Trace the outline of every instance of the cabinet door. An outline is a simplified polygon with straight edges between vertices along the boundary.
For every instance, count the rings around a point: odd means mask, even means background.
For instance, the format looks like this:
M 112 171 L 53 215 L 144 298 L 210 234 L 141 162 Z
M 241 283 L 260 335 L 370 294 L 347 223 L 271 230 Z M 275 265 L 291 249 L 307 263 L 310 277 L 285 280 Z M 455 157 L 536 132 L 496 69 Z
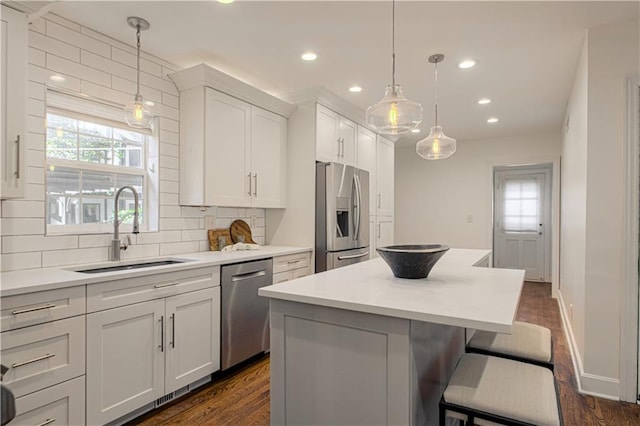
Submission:
M 343 117 L 340 117 L 339 124 L 339 136 L 341 144 L 341 161 L 346 164 L 354 166 L 356 165 L 356 143 L 357 125 L 353 122 Z
M 370 216 L 376 215 L 377 207 L 377 201 L 376 168 L 377 168 L 376 161 L 377 142 L 375 134 L 364 127 L 358 126 L 357 141 L 357 167 L 369 171 L 369 192 Z M 374 236 L 373 232 L 369 235 Z
M 342 162 L 342 149 L 341 142 L 339 138 L 339 126 L 340 118 L 338 114 L 321 105 L 317 104 L 316 127 L 316 158 L 318 161 L 331 162 Z
M 252 105 L 251 136 L 252 134 L 251 145 L 252 197 L 252 207 L 271 208 L 285 207 L 286 191 L 287 119 Z
M 394 244 L 394 224 L 393 217 L 383 216 L 379 216 L 376 218 L 377 224 L 376 237 L 376 247 L 380 247 L 389 246 Z
M 245 207 L 250 205 L 250 194 L 251 176 L 249 151 L 251 135 L 251 106 L 242 101 L 211 89 L 207 88 L 205 104 L 205 155 L 206 159 L 205 176 L 205 187 L 206 205 Z
M 377 165 L 377 215 L 392 216 L 394 212 L 394 146 L 392 142 L 382 137 L 378 136 L 377 151 L 377 157 L 376 161 Z
M 166 309 L 167 321 L 165 393 L 170 393 L 210 374 L 220 369 L 220 286 L 216 287 L 166 298 Z
M 0 135 L 0 199 L 23 197 L 24 193 L 24 184 L 26 172 L 25 163 L 26 129 L 26 80 L 27 58 L 27 20 L 25 15 L 2 5 L 0 17 L 0 48 L 1 54 L 0 81 Z
M 154 401 L 164 395 L 164 351 L 166 351 L 166 323 L 164 315 L 165 307 L 164 298 L 94 313 L 87 315 L 87 424 L 105 424 Z

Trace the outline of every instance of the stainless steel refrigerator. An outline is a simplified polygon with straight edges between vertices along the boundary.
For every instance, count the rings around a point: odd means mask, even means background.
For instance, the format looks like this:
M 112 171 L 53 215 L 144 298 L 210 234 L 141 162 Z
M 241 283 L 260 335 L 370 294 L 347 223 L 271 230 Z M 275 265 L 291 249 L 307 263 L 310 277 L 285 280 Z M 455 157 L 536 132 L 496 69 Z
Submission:
M 369 259 L 369 172 L 357 168 L 337 163 L 316 163 L 316 227 L 315 250 L 315 271 L 320 272 Z

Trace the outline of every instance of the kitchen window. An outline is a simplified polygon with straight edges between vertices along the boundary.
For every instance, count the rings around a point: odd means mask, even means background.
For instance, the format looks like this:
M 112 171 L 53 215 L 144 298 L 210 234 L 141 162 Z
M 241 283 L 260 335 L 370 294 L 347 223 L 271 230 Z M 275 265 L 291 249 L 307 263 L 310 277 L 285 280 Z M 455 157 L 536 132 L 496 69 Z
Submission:
M 102 106 L 92 103 L 93 112 L 101 115 L 96 116 L 71 110 L 74 105 L 78 109 L 88 100 L 75 100 L 59 94 L 54 94 L 48 103 L 46 115 L 46 219 L 48 234 L 113 233 L 114 207 L 114 194 L 117 189 L 126 185 L 134 187 L 139 194 L 140 230 L 151 230 L 157 222 L 157 206 L 154 210 L 151 200 L 157 200 L 157 186 L 154 182 L 153 164 L 154 138 L 151 131 L 129 128 L 125 123 L 111 119 L 110 115 L 118 117 L 112 107 Z M 133 192 L 124 190 L 119 199 L 119 214 L 121 222 L 120 232 L 130 232 L 135 205 Z M 61 103 L 72 108 L 67 109 L 58 107 Z

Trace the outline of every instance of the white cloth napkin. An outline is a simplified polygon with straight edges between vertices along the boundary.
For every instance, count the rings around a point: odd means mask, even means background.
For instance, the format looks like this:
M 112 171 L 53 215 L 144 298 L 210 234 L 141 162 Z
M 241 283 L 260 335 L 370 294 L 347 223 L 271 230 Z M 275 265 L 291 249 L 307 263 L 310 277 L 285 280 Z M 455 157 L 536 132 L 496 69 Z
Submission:
M 244 243 L 239 242 L 232 245 L 228 245 L 224 247 L 223 247 L 221 251 L 232 251 L 253 250 L 257 250 L 261 247 L 258 244 Z

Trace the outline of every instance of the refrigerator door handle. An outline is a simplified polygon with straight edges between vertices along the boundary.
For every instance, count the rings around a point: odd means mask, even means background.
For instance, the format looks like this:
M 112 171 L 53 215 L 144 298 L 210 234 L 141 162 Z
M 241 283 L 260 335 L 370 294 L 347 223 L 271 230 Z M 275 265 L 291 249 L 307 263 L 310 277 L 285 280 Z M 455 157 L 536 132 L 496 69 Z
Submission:
M 360 235 L 361 209 L 361 198 L 360 185 L 359 178 L 357 174 L 354 175 L 355 199 L 355 203 L 353 213 L 355 221 L 355 225 L 354 240 L 358 241 Z
M 338 256 L 337 259 L 340 260 L 346 260 L 360 258 L 369 255 L 369 251 L 366 251 L 366 252 L 354 255 L 350 255 Z

